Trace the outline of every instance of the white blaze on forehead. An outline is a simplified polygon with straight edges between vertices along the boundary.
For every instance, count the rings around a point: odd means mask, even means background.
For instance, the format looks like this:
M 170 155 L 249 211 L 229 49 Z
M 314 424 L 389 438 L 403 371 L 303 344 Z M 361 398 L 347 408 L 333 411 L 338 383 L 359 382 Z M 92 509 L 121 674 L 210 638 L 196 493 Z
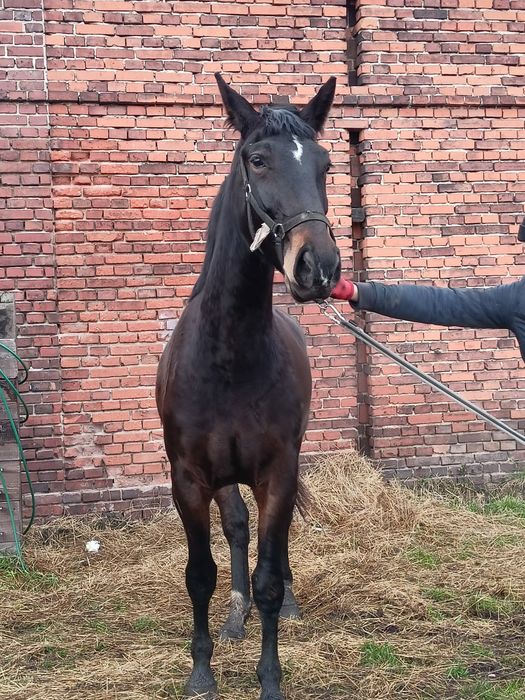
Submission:
M 295 159 L 300 163 L 302 162 L 303 147 L 295 135 L 293 138 L 294 145 L 295 143 L 295 148 L 292 152 Z

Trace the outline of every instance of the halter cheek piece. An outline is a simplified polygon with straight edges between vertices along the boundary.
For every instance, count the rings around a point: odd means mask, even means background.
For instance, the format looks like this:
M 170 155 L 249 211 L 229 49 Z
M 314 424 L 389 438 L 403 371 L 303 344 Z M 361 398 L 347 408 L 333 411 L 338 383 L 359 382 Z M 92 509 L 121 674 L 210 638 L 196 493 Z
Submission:
M 288 218 L 281 222 L 276 221 L 266 212 L 254 185 L 250 184 L 247 171 L 241 153 L 240 160 L 240 168 L 244 187 L 247 206 L 247 214 L 249 231 L 252 241 L 250 248 L 252 252 L 259 249 L 264 240 L 271 235 L 273 241 L 274 260 L 272 262 L 280 272 L 284 274 L 284 239 L 289 231 L 306 221 L 320 221 L 326 224 L 333 239 L 335 237 L 329 220 L 323 213 L 306 211 Z M 256 231 L 253 219 L 253 211 L 263 223 Z

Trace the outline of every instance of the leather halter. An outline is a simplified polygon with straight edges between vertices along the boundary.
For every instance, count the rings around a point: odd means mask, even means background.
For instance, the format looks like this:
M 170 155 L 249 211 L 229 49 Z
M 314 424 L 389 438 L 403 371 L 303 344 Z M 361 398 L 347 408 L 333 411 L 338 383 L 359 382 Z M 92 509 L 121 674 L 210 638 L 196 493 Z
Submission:
M 287 218 L 280 222 L 273 219 L 265 209 L 254 185 L 250 184 L 245 164 L 241 153 L 239 161 L 247 206 L 248 229 L 253 242 L 257 232 L 253 220 L 253 211 L 269 229 L 269 235 L 273 241 L 273 251 L 276 258 L 272 262 L 280 272 L 284 274 L 284 240 L 288 232 L 299 225 L 307 221 L 320 221 L 326 224 L 332 237 L 335 241 L 331 224 L 327 217 L 321 212 L 313 212 L 308 210 Z

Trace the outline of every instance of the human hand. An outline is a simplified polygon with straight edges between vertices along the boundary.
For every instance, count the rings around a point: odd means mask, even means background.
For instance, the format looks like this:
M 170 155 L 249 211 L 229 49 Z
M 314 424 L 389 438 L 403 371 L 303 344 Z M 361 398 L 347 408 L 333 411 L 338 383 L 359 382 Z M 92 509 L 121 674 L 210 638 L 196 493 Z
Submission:
M 357 288 L 355 284 L 351 281 L 341 277 L 339 281 L 332 291 L 330 296 L 336 299 L 342 300 L 355 301 L 357 297 Z

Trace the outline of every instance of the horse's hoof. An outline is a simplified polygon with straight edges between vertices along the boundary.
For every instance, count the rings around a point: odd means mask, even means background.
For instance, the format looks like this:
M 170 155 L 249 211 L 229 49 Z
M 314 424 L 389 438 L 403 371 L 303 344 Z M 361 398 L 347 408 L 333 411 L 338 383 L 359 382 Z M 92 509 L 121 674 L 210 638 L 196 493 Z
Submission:
M 246 632 L 242 624 L 238 625 L 229 625 L 225 624 L 220 630 L 219 639 L 222 642 L 230 641 L 235 642 L 244 640 L 246 637 Z
M 197 672 L 193 671 L 185 687 L 184 693 L 187 698 L 191 698 L 191 700 L 218 700 L 217 684 L 211 672 Z
M 185 696 L 190 700 L 218 700 L 219 698 L 216 690 L 210 690 L 206 691 L 200 692 L 193 691 L 189 692 L 185 690 Z
M 241 594 L 235 593 L 232 596 L 231 608 L 228 617 L 220 631 L 219 638 L 220 641 L 240 641 L 246 638 L 245 624 L 250 614 L 251 608 L 251 603 L 249 599 L 245 600 Z
M 260 700 L 285 700 L 284 695 L 279 691 L 274 691 L 266 692 L 266 693 L 263 691 L 260 696 Z
M 301 618 L 301 612 L 297 604 L 288 604 L 282 606 L 280 611 L 279 616 L 282 619 L 297 620 Z
M 284 588 L 284 596 L 279 616 L 282 619 L 301 619 L 301 613 L 294 594 L 292 588 L 291 582 L 286 581 Z

